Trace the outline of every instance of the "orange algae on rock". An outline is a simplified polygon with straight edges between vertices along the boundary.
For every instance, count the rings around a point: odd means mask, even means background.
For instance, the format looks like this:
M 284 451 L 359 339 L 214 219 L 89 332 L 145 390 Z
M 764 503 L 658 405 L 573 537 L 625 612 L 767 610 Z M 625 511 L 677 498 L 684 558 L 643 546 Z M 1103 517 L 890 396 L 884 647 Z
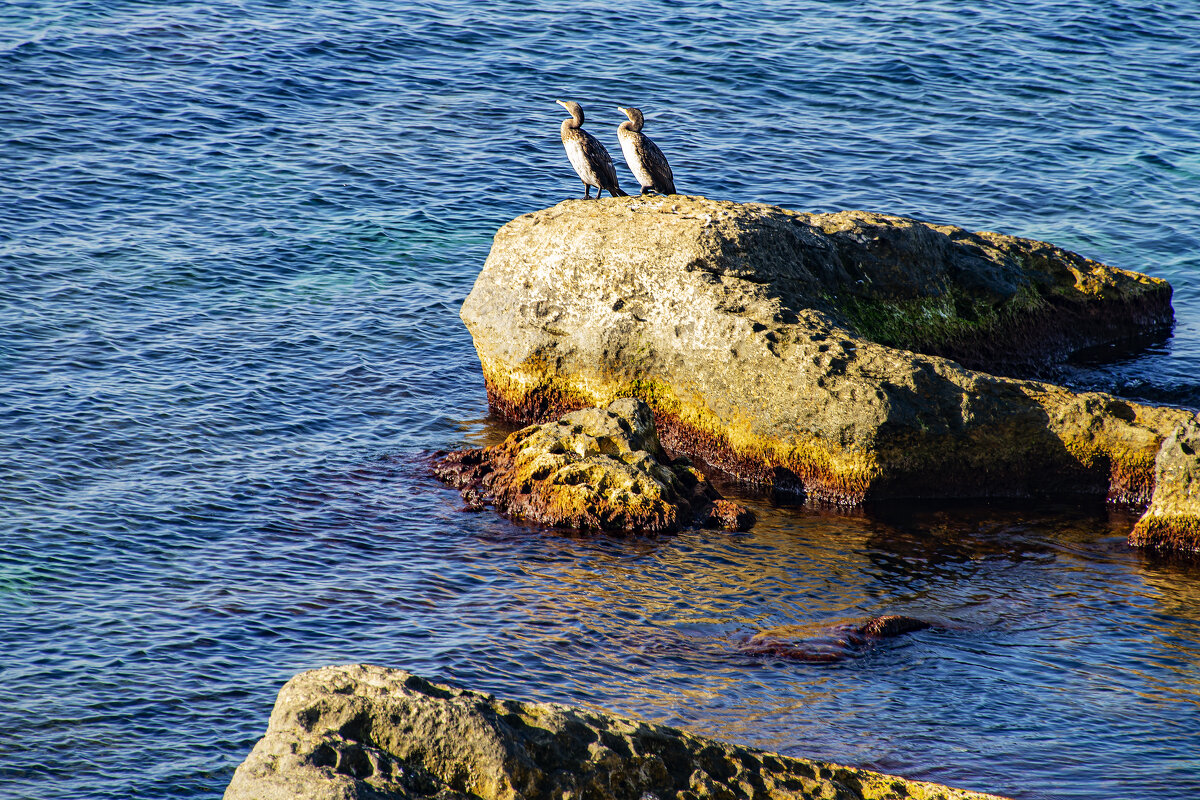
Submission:
M 1131 544 L 1166 553 L 1200 553 L 1200 435 L 1200 428 L 1196 416 L 1192 416 L 1176 428 L 1159 449 L 1155 463 L 1155 483 L 1149 508 L 1136 524 L 1130 536 Z
M 505 419 L 544 421 L 570 411 L 608 402 L 611 398 L 627 396 L 641 399 L 652 409 L 660 442 L 668 452 L 681 453 L 753 486 L 805 494 L 811 499 L 838 505 L 855 505 L 864 499 L 872 477 L 879 470 L 871 453 L 852 453 L 829 448 L 817 437 L 788 441 L 739 434 L 702 403 L 681 400 L 667 384 L 651 379 L 575 382 L 570 376 L 543 372 L 537 365 L 530 365 L 524 381 L 497 379 L 484 371 L 490 409 Z
M 434 463 L 438 477 L 463 491 L 466 500 L 475 506 L 488 501 L 505 514 L 534 523 L 584 530 L 618 531 L 649 534 L 673 532 L 694 524 L 745 531 L 755 521 L 751 511 L 722 498 L 704 476 L 686 463 L 667 461 L 657 438 L 651 409 L 636 398 L 621 398 L 602 408 L 587 408 L 568 413 L 556 421 L 524 428 L 493 447 L 444 454 Z

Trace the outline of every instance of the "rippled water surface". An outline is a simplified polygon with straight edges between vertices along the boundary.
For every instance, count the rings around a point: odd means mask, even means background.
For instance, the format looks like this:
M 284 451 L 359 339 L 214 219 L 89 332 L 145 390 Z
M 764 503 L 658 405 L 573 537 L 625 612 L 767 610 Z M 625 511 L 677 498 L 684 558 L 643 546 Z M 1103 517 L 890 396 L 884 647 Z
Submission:
M 15 2 L 0 5 L 0 724 L 0 796 L 36 798 L 217 797 L 262 730 L 278 686 L 297 671 L 331 663 L 378 662 L 510 695 L 610 708 L 757 745 L 1027 798 L 1200 797 L 1200 568 L 1148 560 L 1123 545 L 1132 517 L 1098 507 L 884 508 L 847 516 L 751 501 L 762 520 L 749 535 L 694 532 L 659 540 L 582 539 L 519 526 L 489 513 L 463 515 L 457 496 L 427 478 L 421 460 L 432 450 L 495 438 L 471 341 L 456 315 L 500 223 L 579 192 L 558 140 L 559 98 L 581 101 L 592 129 L 615 151 L 616 105 L 640 105 L 684 192 L 814 210 L 865 208 L 1042 238 L 1174 282 L 1178 323 L 1173 337 L 1099 366 L 1084 362 L 1078 382 L 1159 401 L 1200 406 L 1200 81 L 1200 18 L 1193 2 L 1005 2 L 527 3 Z M 943 623 L 837 665 L 797 664 L 736 654 L 729 641 L 762 626 L 886 612 L 910 613 Z

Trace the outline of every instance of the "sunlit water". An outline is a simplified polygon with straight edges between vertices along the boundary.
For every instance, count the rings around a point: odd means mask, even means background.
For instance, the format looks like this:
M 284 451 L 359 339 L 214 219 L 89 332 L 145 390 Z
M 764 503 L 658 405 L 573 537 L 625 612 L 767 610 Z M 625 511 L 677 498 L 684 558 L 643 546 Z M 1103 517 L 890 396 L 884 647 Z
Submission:
M 561 99 L 580 100 L 632 189 L 615 144 L 616 105 L 640 105 L 684 192 L 812 210 L 864 208 L 1048 239 L 1098 259 L 1172 280 L 1179 322 L 1173 338 L 1073 376 L 1072 381 L 1160 401 L 1200 406 L 1200 81 L 1200 20 L 1193 2 L 773 2 L 750 11 L 741 3 L 494 3 L 38 2 L 0 5 L 0 731 L 0 796 L 39 798 L 217 797 L 264 727 L 276 690 L 296 671 L 333 663 L 376 662 L 513 696 L 605 707 L 756 745 L 1028 798 L 1200 797 L 1200 568 L 1148 560 L 1123 545 L 1132 517 L 1100 508 L 882 508 L 847 516 L 752 502 L 761 521 L 749 535 L 693 532 L 653 541 L 568 537 L 461 510 L 457 496 L 428 479 L 422 460 L 435 449 L 494 440 L 474 349 L 456 314 L 502 222 L 580 192 L 557 138 Z M 910 613 L 941 623 L 834 666 L 748 658 L 729 642 L 762 626 L 886 612 Z

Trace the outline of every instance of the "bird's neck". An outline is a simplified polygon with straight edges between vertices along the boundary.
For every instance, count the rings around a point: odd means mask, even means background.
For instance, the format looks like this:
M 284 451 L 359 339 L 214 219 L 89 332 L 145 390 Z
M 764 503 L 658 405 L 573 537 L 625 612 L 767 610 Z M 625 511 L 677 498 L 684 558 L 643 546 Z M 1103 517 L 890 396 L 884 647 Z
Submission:
M 562 136 L 567 136 L 571 130 L 579 129 L 581 123 L 574 118 L 567 118 L 561 123 L 560 132 Z
M 627 120 L 619 125 L 618 131 L 625 131 L 640 132 L 642 126 L 631 120 Z

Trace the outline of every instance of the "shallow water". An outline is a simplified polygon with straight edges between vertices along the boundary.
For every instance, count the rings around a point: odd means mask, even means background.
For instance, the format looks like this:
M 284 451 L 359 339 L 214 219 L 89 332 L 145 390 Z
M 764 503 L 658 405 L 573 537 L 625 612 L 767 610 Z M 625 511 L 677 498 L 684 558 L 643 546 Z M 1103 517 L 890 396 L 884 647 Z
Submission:
M 1173 337 L 1099 365 L 1085 359 L 1072 381 L 1163 402 L 1200 406 L 1200 232 L 1200 88 L 1193 76 L 1200 22 L 1191 3 L 769 3 L 750 13 L 741 4 L 475 3 L 152 3 L 43 0 L 0 7 L 0 522 L 0 731 L 0 797 L 217 797 L 264 727 L 277 688 L 296 671 L 332 663 L 377 662 L 509 695 L 614 709 L 761 746 L 1028 798 L 1188 798 L 1200 795 L 1200 569 L 1149 560 L 1123 546 L 1131 517 L 1096 507 L 887 507 L 849 516 L 753 502 L 762 522 L 748 535 L 691 532 L 657 541 L 567 537 L 460 510 L 459 500 L 424 474 L 429 451 L 494 438 L 471 340 L 456 315 L 500 223 L 579 192 L 557 138 L 558 98 L 579 100 L 615 155 L 616 105 L 640 104 L 683 192 L 814 210 L 865 208 L 1047 239 L 1095 258 L 1172 280 L 1178 323 Z M 729 640 L 761 626 L 900 611 L 943 623 L 837 665 L 807 665 L 738 655 Z

